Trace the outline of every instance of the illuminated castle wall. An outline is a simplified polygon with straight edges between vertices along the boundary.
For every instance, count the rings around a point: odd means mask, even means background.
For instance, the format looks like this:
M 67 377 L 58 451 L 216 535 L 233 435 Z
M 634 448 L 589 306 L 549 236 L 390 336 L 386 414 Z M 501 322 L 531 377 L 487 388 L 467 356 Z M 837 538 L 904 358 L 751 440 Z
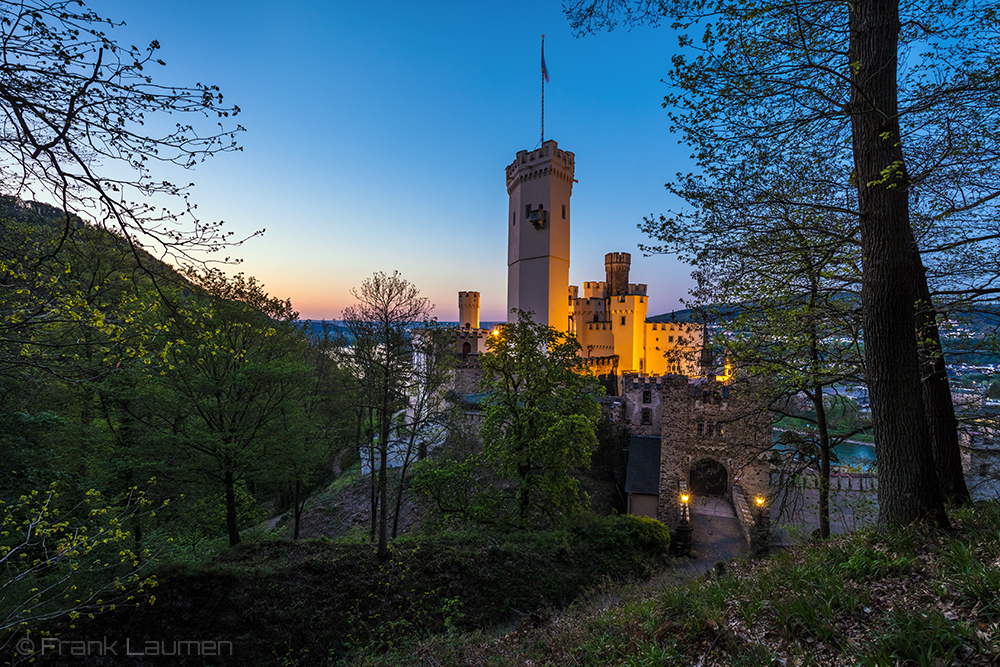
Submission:
M 687 322 L 665 321 L 649 321 L 647 317 L 648 301 L 646 284 L 629 284 L 630 253 L 616 252 L 605 255 L 606 281 L 584 282 L 582 293 L 577 286 L 569 286 L 570 323 L 569 331 L 575 334 L 582 347 L 582 353 L 594 367 L 603 369 L 597 374 L 604 374 L 611 365 L 615 366 L 618 373 L 642 373 L 648 375 L 682 374 L 691 376 L 700 374 L 699 357 L 703 333 L 703 326 Z

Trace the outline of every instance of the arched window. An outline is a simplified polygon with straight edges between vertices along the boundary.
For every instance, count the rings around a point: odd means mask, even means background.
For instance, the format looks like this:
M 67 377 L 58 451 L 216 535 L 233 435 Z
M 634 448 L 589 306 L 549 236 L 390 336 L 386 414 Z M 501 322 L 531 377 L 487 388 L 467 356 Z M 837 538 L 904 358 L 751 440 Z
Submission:
M 472 348 L 471 345 L 468 341 L 463 343 L 462 352 L 462 357 L 463 361 L 467 360 L 468 356 L 471 352 Z

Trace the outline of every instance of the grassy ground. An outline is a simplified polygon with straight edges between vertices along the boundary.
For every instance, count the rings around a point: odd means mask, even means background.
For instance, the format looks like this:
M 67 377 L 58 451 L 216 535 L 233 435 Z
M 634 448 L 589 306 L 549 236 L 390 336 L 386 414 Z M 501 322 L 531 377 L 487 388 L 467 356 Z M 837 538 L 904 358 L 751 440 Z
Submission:
M 368 542 L 256 540 L 219 554 L 208 566 L 179 566 L 160 574 L 160 586 L 139 606 L 49 626 L 50 637 L 64 641 L 118 640 L 119 655 L 69 656 L 70 643 L 61 655 L 35 655 L 35 664 L 128 665 L 230 665 L 447 666 L 561 665 L 651 667 L 672 665 L 731 666 L 975 666 L 1000 664 L 1000 504 L 994 502 L 954 512 L 951 532 L 914 526 L 888 533 L 863 532 L 787 551 L 768 559 L 718 563 L 710 574 L 686 579 L 661 556 L 664 544 L 654 522 L 592 518 L 556 532 L 494 535 L 483 533 L 427 535 L 396 540 L 390 562 L 378 564 Z M 125 639 L 142 648 L 148 642 L 168 648 L 177 640 L 234 642 L 231 658 L 121 656 Z M 41 632 L 31 638 L 40 646 Z
M 358 658 L 355 665 L 541 665 L 644 666 L 688 665 L 738 667 L 789 665 L 897 667 L 905 664 L 926 667 L 1000 665 L 1000 504 L 990 503 L 954 513 L 951 533 L 914 526 L 883 535 L 868 531 L 801 548 L 764 560 L 718 564 L 713 574 L 679 584 L 669 576 L 650 583 L 614 588 L 537 626 L 525 626 L 497 635 L 478 633 L 437 637 L 391 654 Z

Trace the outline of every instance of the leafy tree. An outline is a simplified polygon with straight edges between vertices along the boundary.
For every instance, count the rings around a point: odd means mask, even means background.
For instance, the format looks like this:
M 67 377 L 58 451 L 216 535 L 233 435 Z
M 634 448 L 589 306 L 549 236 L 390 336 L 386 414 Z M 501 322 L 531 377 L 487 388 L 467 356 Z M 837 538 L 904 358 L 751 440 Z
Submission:
M 406 409 L 408 392 L 413 376 L 413 338 L 410 328 L 428 322 L 433 308 L 428 299 L 420 296 L 418 288 L 395 272 L 391 275 L 378 271 L 351 292 L 357 302 L 344 309 L 342 316 L 351 344 L 348 351 L 351 365 L 357 374 L 368 402 L 366 407 L 377 438 L 371 451 L 373 461 L 378 456 L 378 481 L 373 487 L 373 500 L 377 494 L 378 516 L 378 559 L 383 560 L 388 557 L 388 485 L 387 472 L 395 414 Z M 370 470 L 375 480 L 375 465 Z
M 996 257 L 994 202 L 998 188 L 991 164 L 1000 138 L 996 101 L 1000 91 L 993 69 L 998 22 L 995 6 L 961 2 L 915 2 L 811 3 L 706 1 L 657 3 L 642 1 L 571 2 L 572 15 L 579 30 L 611 26 L 617 21 L 658 23 L 662 11 L 674 19 L 676 28 L 702 27 L 704 39 L 700 44 L 683 35 L 682 46 L 698 53 L 693 60 L 677 55 L 672 79 L 679 89 L 664 104 L 674 109 L 675 127 L 685 132 L 710 185 L 743 173 L 757 174 L 748 183 L 759 186 L 788 155 L 812 155 L 819 168 L 792 172 L 800 181 L 854 189 L 853 206 L 838 206 L 819 199 L 796 200 L 766 187 L 747 192 L 758 199 L 811 210 L 834 210 L 856 217 L 857 231 L 845 240 L 858 244 L 863 262 L 862 309 L 867 375 L 870 384 L 881 479 L 880 523 L 929 518 L 944 523 L 939 487 L 960 496 L 963 488 L 954 428 L 933 424 L 933 450 L 926 420 L 948 415 L 951 392 L 941 389 L 943 373 L 928 374 L 929 362 L 942 356 L 929 332 L 937 305 L 931 301 L 935 293 L 974 299 L 989 293 L 996 271 L 972 278 L 968 271 L 948 272 L 957 256 L 967 255 L 983 267 L 982 257 Z M 926 409 L 919 401 L 922 369 L 927 380 Z M 921 329 L 920 348 L 912 329 Z M 918 368 L 918 349 L 925 362 Z
M 529 312 L 517 311 L 518 321 L 502 326 L 487 339 L 487 352 L 481 356 L 484 374 L 479 386 L 486 395 L 483 403 L 481 432 L 485 457 L 501 475 L 510 475 L 516 480 L 516 513 L 521 524 L 527 528 L 538 516 L 552 519 L 572 512 L 582 504 L 573 472 L 588 465 L 597 444 L 596 429 L 601 412 L 596 399 L 603 391 L 596 377 L 587 373 L 575 338 L 532 320 Z
M 843 383 L 864 381 L 857 287 L 861 276 L 856 244 L 842 241 L 853 233 L 855 217 L 833 209 L 849 205 L 850 190 L 827 188 L 813 181 L 781 180 L 779 176 L 812 167 L 810 154 L 775 162 L 774 174 L 758 169 L 741 181 L 727 179 L 717 184 L 689 177 L 678 190 L 691 204 L 691 209 L 647 222 L 645 230 L 663 243 L 654 251 L 676 253 L 699 267 L 697 288 L 692 291 L 694 305 L 718 318 L 729 333 L 716 342 L 727 348 L 730 362 L 739 369 L 737 382 L 767 377 L 766 395 L 760 396 L 777 416 L 796 412 L 800 396 L 812 403 L 813 434 L 795 434 L 799 451 L 815 463 L 820 472 L 819 511 L 821 536 L 829 536 L 829 479 L 832 450 L 839 440 L 828 427 L 824 401 L 825 389 Z M 780 200 L 821 200 L 827 203 L 827 211 L 813 211 L 783 204 Z M 770 188 L 767 196 L 761 194 L 762 187 Z
M 329 478 L 331 461 L 349 440 L 349 432 L 352 426 L 350 398 L 354 388 L 350 372 L 340 362 L 331 325 L 323 321 L 319 334 L 310 335 L 304 359 L 310 371 L 311 385 L 303 398 L 302 409 L 306 427 L 298 438 L 286 439 L 271 457 L 273 474 L 281 485 L 281 492 L 290 496 L 293 516 L 292 537 L 299 540 L 303 512 L 310 493 Z
M 153 81 L 151 69 L 163 63 L 155 57 L 160 44 L 152 41 L 147 49 L 121 46 L 112 36 L 117 23 L 100 17 L 77 0 L 0 1 L 0 382 L 5 476 L 9 465 L 29 464 L 17 481 L 26 501 L 10 494 L 14 487 L 4 484 L 4 538 L 1 556 L 9 578 L 0 598 L 26 609 L 17 622 L 52 618 L 68 611 L 99 611 L 99 598 L 110 577 L 133 590 L 139 581 L 128 575 L 132 564 L 146 563 L 138 533 L 144 509 L 131 492 L 101 507 L 101 518 L 87 512 L 96 496 L 86 491 L 88 477 L 115 456 L 107 456 L 108 434 L 97 417 L 99 410 L 120 444 L 136 445 L 133 437 L 139 431 L 117 420 L 120 413 L 102 398 L 101 377 L 125 373 L 130 361 L 148 357 L 142 347 L 149 331 L 133 325 L 167 291 L 162 264 L 140 250 L 150 246 L 160 256 L 193 258 L 192 252 L 231 245 L 217 223 L 204 223 L 195 217 L 188 186 L 173 182 L 169 171 L 188 168 L 218 152 L 237 150 L 235 136 L 240 126 L 222 126 L 239 109 L 224 104 L 217 87 L 172 86 Z M 141 300 L 146 286 L 132 281 L 139 269 L 161 290 L 156 299 Z M 38 575 L 49 582 L 37 588 L 37 596 L 15 596 L 15 589 Z M 169 124 L 159 136 L 149 129 L 178 114 L 191 119 Z M 52 479 L 60 479 L 60 497 L 42 491 Z M 100 233 L 80 216 L 116 234 Z M 61 209 L 29 200 L 42 198 Z M 109 546 L 123 558 L 109 557 Z M 100 598 L 112 603 L 118 594 Z
M 306 425 L 302 415 L 302 401 L 311 381 L 308 368 L 303 362 L 306 344 L 290 302 L 269 296 L 255 279 L 240 274 L 230 279 L 217 269 L 191 275 L 196 285 L 166 324 L 172 336 L 157 355 L 146 358 L 152 378 L 169 393 L 156 395 L 160 404 L 146 405 L 140 418 L 159 431 L 164 442 L 183 456 L 181 467 L 208 479 L 225 493 L 226 523 L 230 546 L 240 542 L 236 487 L 259 471 L 268 452 L 288 440 L 303 437 Z
M 150 550 L 136 551 L 130 546 L 127 525 L 140 515 L 151 515 L 163 506 L 147 500 L 144 491 L 136 487 L 130 488 L 126 503 L 116 504 L 92 489 L 78 502 L 65 503 L 61 485 L 53 483 L 42 491 L 36 490 L 11 501 L 0 500 L 0 617 L 0 649 L 13 639 L 15 630 L 69 614 L 72 618 L 105 610 L 131 600 L 136 590 L 156 585 L 155 579 L 145 577 L 143 572 L 150 561 Z

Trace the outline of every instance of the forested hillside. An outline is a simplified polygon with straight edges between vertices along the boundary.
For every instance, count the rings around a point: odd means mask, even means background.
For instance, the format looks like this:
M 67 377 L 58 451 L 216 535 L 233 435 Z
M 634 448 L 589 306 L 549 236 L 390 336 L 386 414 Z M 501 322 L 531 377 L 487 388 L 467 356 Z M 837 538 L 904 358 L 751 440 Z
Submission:
M 0 562 L 6 569 L 0 588 L 0 630 L 8 631 L 27 621 L 106 608 L 140 589 L 154 559 L 194 556 L 223 534 L 230 545 L 239 543 L 242 529 L 261 521 L 269 511 L 283 509 L 324 480 L 351 413 L 338 404 L 346 394 L 335 388 L 347 380 L 324 348 L 330 341 L 305 335 L 289 302 L 269 296 L 258 282 L 241 274 L 230 278 L 215 269 L 176 271 L 115 234 L 83 223 L 50 206 L 3 200 L 0 255 L 0 449 L 3 453 L 0 469 Z

